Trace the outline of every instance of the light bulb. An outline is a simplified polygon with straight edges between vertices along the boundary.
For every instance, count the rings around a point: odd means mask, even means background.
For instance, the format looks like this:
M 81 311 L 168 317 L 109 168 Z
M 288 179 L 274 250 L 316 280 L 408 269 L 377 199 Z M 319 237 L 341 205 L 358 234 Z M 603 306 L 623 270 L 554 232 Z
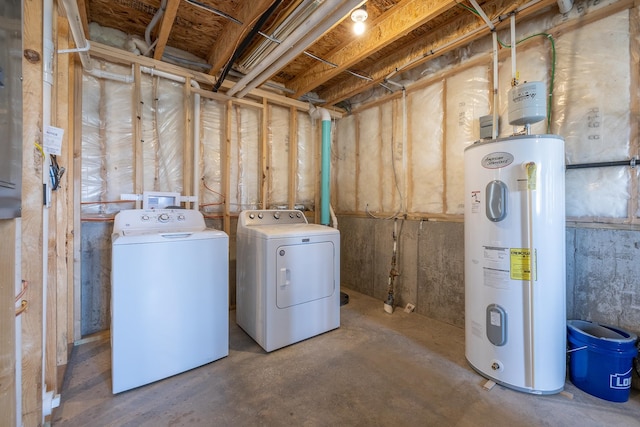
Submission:
M 354 27 L 353 27 L 355 35 L 361 35 L 364 33 L 365 29 L 365 23 L 361 21 L 358 21 L 354 23 Z

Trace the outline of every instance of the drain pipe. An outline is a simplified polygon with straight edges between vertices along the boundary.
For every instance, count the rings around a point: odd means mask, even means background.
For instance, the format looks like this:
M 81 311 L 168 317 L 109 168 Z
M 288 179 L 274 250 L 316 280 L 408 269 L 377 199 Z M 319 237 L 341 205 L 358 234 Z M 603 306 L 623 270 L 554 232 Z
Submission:
M 330 158 L 331 136 L 331 119 L 329 111 L 323 108 L 318 108 L 310 104 L 309 114 L 313 119 L 322 118 L 322 136 L 321 159 L 321 192 L 320 215 L 320 223 L 323 225 L 330 225 Z
M 328 110 L 321 108 L 318 110 L 322 118 L 322 138 L 321 161 L 321 224 L 325 225 L 329 225 L 330 211 L 330 158 L 331 136 L 331 118 Z

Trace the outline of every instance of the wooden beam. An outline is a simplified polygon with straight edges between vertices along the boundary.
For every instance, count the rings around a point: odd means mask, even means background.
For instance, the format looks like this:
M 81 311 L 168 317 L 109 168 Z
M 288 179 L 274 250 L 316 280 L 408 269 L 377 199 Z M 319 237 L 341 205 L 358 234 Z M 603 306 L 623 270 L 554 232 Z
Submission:
M 469 16 L 464 16 L 449 25 L 434 31 L 430 34 L 428 40 L 424 38 L 418 39 L 402 48 L 395 54 L 388 57 L 376 64 L 376 69 L 370 72 L 371 81 L 367 81 L 354 77 L 347 78 L 341 85 L 319 93 L 319 97 L 326 100 L 326 105 L 332 105 L 356 95 L 377 85 L 398 72 L 405 72 L 454 50 L 490 33 L 486 24 L 475 15 L 469 13 Z M 515 2 L 508 0 L 500 0 L 493 4 L 491 9 L 485 10 L 491 18 L 508 14 L 514 11 L 522 4 L 526 3 L 526 0 Z M 521 11 L 517 15 L 519 19 L 523 19 L 544 9 L 557 2 L 553 0 L 542 0 L 542 1 Z M 498 24 L 496 28 L 508 26 L 508 19 Z
M 81 340 L 81 325 L 82 321 L 81 302 L 81 289 L 82 285 L 81 278 L 81 204 L 82 154 L 82 113 L 82 88 L 83 74 L 80 62 L 74 59 L 70 72 L 74 73 L 73 86 L 73 99 L 74 111 L 78 114 L 73 114 L 70 122 L 70 128 L 79 130 L 73 134 L 73 139 L 71 139 L 73 146 L 73 169 L 75 173 L 69 175 L 69 179 L 73 179 L 73 198 L 75 202 L 73 205 L 73 296 L 73 342 Z
M 260 172 L 259 181 L 259 204 L 261 204 L 263 209 L 267 209 L 269 201 L 269 196 L 270 184 L 272 180 L 271 160 L 270 151 L 268 148 L 268 136 L 269 128 L 268 124 L 271 120 L 271 108 L 268 107 L 267 100 L 263 98 L 263 109 L 260 117 L 261 121 L 261 137 L 258 149 L 258 157 L 259 163 L 257 166 Z M 240 138 L 238 142 L 240 144 Z
M 88 11 L 87 13 L 88 7 L 87 0 L 77 0 L 77 4 L 81 22 L 83 27 L 84 33 L 86 38 L 89 39 L 89 32 Z
M 113 63 L 128 65 L 137 64 L 147 67 L 174 74 L 185 78 L 189 77 L 202 84 L 213 86 L 216 80 L 213 76 L 184 68 L 164 62 L 141 56 L 138 56 L 126 51 L 92 41 L 90 53 L 92 57 L 100 58 Z M 309 104 L 305 102 L 300 101 L 263 89 L 253 89 L 248 96 L 254 99 L 259 99 L 261 104 L 264 97 L 272 103 L 285 106 L 294 106 L 300 110 L 309 111 Z M 343 118 L 344 111 L 337 108 L 326 107 L 332 118 Z M 226 90 L 232 87 L 234 83 L 226 80 L 222 85 L 221 89 Z M 205 90 L 202 88 L 200 94 L 204 96 Z M 225 96 L 223 92 L 218 92 L 218 96 Z M 234 98 L 234 102 L 240 102 L 242 101 Z
M 3 422 L 8 426 L 16 426 L 16 357 L 15 346 L 16 342 L 15 331 L 15 307 L 14 302 L 15 298 L 16 266 L 17 260 L 16 247 L 20 245 L 16 235 L 20 220 L 0 220 L 0 233 L 3 243 L 0 247 L 0 295 L 0 360 L 3 360 L 0 364 L 0 413 L 2 413 Z
M 44 281 L 43 250 L 44 239 L 43 232 L 43 155 L 33 144 L 37 143 L 42 144 L 42 115 L 43 93 L 42 63 L 43 51 L 43 3 L 39 1 L 23 1 L 23 50 L 35 53 L 27 59 L 24 55 L 22 61 L 23 81 L 23 116 L 22 186 L 21 271 L 22 278 L 28 281 L 30 285 L 25 296 L 29 306 L 22 316 L 22 424 L 26 426 L 42 425 L 43 370 L 43 285 Z
M 173 25 L 177 15 L 177 11 L 180 4 L 180 0 L 168 0 L 165 11 L 161 19 L 160 25 L 157 37 L 157 42 L 154 51 L 154 59 L 161 60 L 163 54 Z
M 373 24 L 371 28 L 364 37 L 358 38 L 328 55 L 324 60 L 339 65 L 336 67 L 332 67 L 324 62 L 319 62 L 304 73 L 291 81 L 288 85 L 296 91 L 292 98 L 298 98 L 313 89 L 366 58 L 380 49 L 388 45 L 439 15 L 456 6 L 457 2 L 452 0 L 408 0 L 398 4 L 379 17 Z
M 198 148 L 198 144 L 194 144 L 193 137 L 194 114 L 192 101 L 193 97 L 190 90 L 191 86 L 190 78 L 187 78 L 183 87 L 183 107 L 185 128 L 184 128 L 183 151 L 183 194 L 188 195 L 193 195 L 195 191 L 193 187 L 193 178 L 197 165 L 193 165 L 193 150 Z M 189 207 L 191 203 L 187 202 L 185 205 Z M 197 207 L 197 202 L 193 204 Z
M 289 161 L 288 188 L 288 205 L 289 209 L 293 209 L 297 200 L 298 167 L 298 112 L 296 108 L 290 106 L 289 127 L 289 137 L 288 141 Z
M 134 170 L 133 172 L 134 182 L 133 184 L 134 194 L 142 194 L 144 190 L 144 162 L 142 134 L 142 125 L 143 103 L 141 81 L 141 72 L 139 64 L 134 64 L 134 90 L 132 95 L 134 108 L 132 110 L 133 117 L 132 119 L 133 129 L 134 159 L 133 166 Z M 135 203 L 135 208 L 138 209 L 141 207 L 141 203 L 138 199 Z
M 224 130 L 225 134 L 225 138 L 222 147 L 221 159 L 222 169 L 221 173 L 222 179 L 222 186 L 224 197 L 223 231 L 229 235 L 231 234 L 230 213 L 230 198 L 231 190 L 230 185 L 231 161 L 232 113 L 233 105 L 231 101 L 227 101 L 225 108 Z
M 255 0 L 240 2 L 240 6 L 237 12 L 238 16 L 236 18 L 244 24 L 240 25 L 231 21 L 227 21 L 216 43 L 212 46 L 208 57 L 208 61 L 212 66 L 210 73 L 214 75 L 223 68 L 232 57 L 239 44 L 249 32 L 253 26 L 260 17 L 274 2 L 274 0 Z

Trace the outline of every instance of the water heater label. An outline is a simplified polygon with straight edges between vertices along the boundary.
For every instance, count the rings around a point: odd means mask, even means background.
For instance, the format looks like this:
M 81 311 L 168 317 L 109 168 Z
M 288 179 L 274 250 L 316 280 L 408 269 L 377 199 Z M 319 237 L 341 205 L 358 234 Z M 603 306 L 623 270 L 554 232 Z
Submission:
M 496 169 L 505 167 L 513 163 L 515 157 L 511 154 L 506 152 L 495 152 L 487 155 L 483 157 L 481 161 L 481 165 L 485 168 L 490 169 Z
M 535 255 L 532 263 L 531 250 L 528 248 L 510 248 L 510 262 L 511 280 L 517 280 L 530 281 L 532 272 L 534 280 L 536 280 L 536 270 Z
M 483 277 L 484 285 L 496 288 L 508 289 L 509 285 L 509 248 L 499 247 L 483 246 Z

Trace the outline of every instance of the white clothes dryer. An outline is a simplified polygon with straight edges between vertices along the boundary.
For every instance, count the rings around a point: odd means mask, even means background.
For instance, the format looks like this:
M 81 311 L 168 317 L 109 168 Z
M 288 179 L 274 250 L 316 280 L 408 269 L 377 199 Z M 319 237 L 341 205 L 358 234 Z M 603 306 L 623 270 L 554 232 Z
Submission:
M 202 214 L 195 210 L 166 209 L 148 210 L 122 210 L 116 215 L 112 237 L 111 314 L 112 390 L 114 394 L 150 383 L 197 367 L 227 356 L 229 351 L 228 264 L 228 236 L 224 232 L 206 228 Z
M 297 210 L 249 210 L 241 212 L 238 221 L 236 243 L 237 247 L 236 264 L 236 322 L 246 332 L 267 352 L 275 350 L 337 328 L 340 324 L 340 235 L 338 230 L 331 227 L 309 223 L 303 213 Z

